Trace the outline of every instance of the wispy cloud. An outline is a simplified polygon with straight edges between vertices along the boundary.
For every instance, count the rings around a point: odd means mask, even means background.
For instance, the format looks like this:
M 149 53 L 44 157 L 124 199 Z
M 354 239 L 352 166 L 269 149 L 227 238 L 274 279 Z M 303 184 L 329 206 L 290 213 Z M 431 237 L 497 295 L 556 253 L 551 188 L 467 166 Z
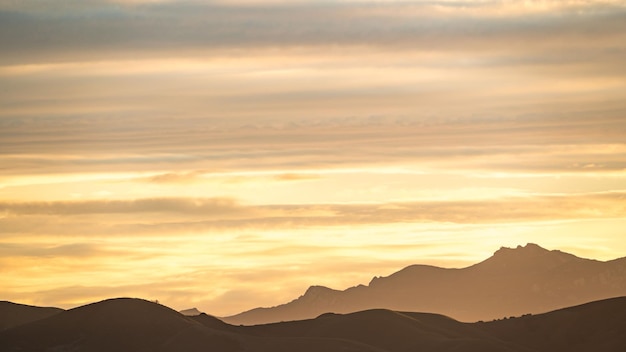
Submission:
M 126 201 L 90 201 L 31 203 L 0 203 L 0 211 L 6 215 L 0 221 L 5 235 L 63 235 L 78 236 L 82 234 L 97 235 L 166 235 L 172 233 L 192 233 L 203 234 L 210 230 L 222 232 L 248 230 L 264 231 L 274 229 L 291 229 L 429 222 L 476 224 L 508 223 L 574 219 L 620 218 L 626 211 L 626 195 L 622 192 L 593 194 L 515 197 L 489 200 L 400 202 L 380 204 L 343 204 L 247 205 L 239 205 L 231 200 L 217 199 L 149 199 Z M 140 214 L 139 221 L 132 220 Z
M 373 3 L 351 2 L 258 3 L 249 5 L 208 2 L 154 2 L 128 5 L 102 1 L 79 3 L 64 1 L 17 5 L 4 7 L 1 42 L 10 54 L 3 56 L 3 61 L 16 60 L 23 62 L 37 54 L 58 59 L 73 57 L 132 56 L 147 50 L 167 55 L 172 50 L 204 50 L 249 48 L 253 47 L 358 45 L 396 47 L 418 47 L 422 50 L 491 50 L 495 49 L 519 51 L 522 47 L 525 52 L 549 48 L 554 52 L 562 52 L 583 37 L 594 36 L 594 40 L 585 42 L 587 46 L 602 47 L 621 38 L 623 32 L 624 6 L 619 2 L 563 2 L 521 6 L 513 2 L 381 2 Z

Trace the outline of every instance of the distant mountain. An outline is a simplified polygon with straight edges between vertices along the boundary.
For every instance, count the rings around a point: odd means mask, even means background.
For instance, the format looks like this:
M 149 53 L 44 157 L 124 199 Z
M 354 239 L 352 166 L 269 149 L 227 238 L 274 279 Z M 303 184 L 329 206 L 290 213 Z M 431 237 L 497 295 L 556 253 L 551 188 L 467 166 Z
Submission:
M 179 311 L 182 315 L 189 316 L 194 316 L 202 314 L 203 313 L 196 308 L 189 308 L 191 309 L 187 309 Z
M 321 286 L 312 286 L 300 297 L 288 303 L 270 308 L 258 308 L 222 319 L 228 323 L 248 325 L 313 318 L 327 312 L 346 313 L 378 308 L 400 311 L 415 311 L 439 313 L 463 321 L 487 320 L 530 313 L 539 313 L 596 300 L 626 295 L 626 258 L 604 262 L 582 258 L 556 250 L 547 250 L 535 244 L 513 248 L 501 248 L 485 261 L 463 269 L 448 269 L 425 265 L 411 265 L 387 277 L 375 277 L 367 286 L 361 285 L 340 291 Z
M 14 303 L 6 301 L 0 301 L 0 331 L 27 323 L 45 318 L 62 312 L 63 310 L 59 308 L 47 307 L 39 307 Z
M 615 352 L 624 350 L 626 344 L 626 296 L 591 303 L 542 314 L 479 323 L 462 323 L 439 314 L 398 312 L 378 309 L 346 314 L 326 313 L 314 319 L 253 326 L 232 326 L 206 314 L 188 317 L 152 302 L 135 299 L 116 299 L 104 301 L 66 311 L 45 319 L 29 323 L 0 332 L 0 352 L 30 351 L 58 351 L 91 352 L 107 351 L 126 352 L 157 351 L 163 352 L 226 351 L 254 352 L 293 351 L 305 352 L 322 351 L 337 352 L 342 351 L 387 352 L 424 351 L 441 352 L 531 352 L 574 351 Z

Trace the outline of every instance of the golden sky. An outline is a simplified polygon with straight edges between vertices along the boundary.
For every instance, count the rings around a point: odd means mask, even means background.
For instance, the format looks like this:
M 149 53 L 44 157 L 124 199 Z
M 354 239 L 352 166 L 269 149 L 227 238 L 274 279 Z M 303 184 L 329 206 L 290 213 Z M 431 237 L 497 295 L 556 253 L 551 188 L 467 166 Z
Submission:
M 217 316 L 287 302 L 315 284 L 343 289 L 418 263 L 460 268 L 486 258 L 501 246 L 533 243 L 603 260 L 626 256 L 626 1 L 254 1 L 0 0 L 0 299 L 30 304 L 69 307 L 119 295 L 156 299 L 176 309 L 194 307 Z

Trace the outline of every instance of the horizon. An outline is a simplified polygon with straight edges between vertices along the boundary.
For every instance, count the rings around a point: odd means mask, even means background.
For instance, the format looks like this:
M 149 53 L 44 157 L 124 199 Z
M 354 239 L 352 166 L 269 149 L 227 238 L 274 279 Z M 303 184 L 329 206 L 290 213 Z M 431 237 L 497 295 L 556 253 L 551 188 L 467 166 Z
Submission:
M 71 307 L 57 307 L 49 306 L 45 308 L 60 308 L 67 310 L 76 308 L 104 301 L 123 299 L 137 299 L 147 301 L 168 307 L 182 314 L 185 311 L 195 311 L 219 318 L 228 317 L 228 315 L 220 316 L 201 310 L 196 307 L 180 308 L 171 307 L 158 300 L 153 300 L 143 297 L 117 296 L 115 297 L 107 297 L 97 301 L 89 302 L 79 305 Z M 546 251 L 547 252 L 555 252 L 571 254 L 557 249 L 553 249 L 545 248 L 538 244 L 534 243 L 527 243 L 524 245 L 519 245 L 515 247 L 501 247 L 492 254 L 491 256 L 480 261 L 463 267 L 434 267 L 445 269 L 466 269 L 481 263 L 493 257 L 503 250 L 523 250 L 529 247 L 536 247 Z M 360 283 L 353 286 L 342 288 L 335 288 L 312 284 L 308 287 L 306 291 L 314 287 L 322 287 L 331 289 L 341 291 L 358 286 L 369 286 L 370 282 L 366 283 Z M 399 268 L 391 274 L 397 273 L 412 266 L 421 266 L 424 264 L 415 263 L 405 267 Z M 377 279 L 384 278 L 388 276 L 373 275 L 372 280 Z M 625 258 L 626 256 L 615 258 L 611 260 L 601 261 L 599 262 L 605 262 Z M 5 300 L 5 302 L 13 303 L 23 305 L 28 305 L 20 302 L 14 302 Z M 597 259 L 580 257 L 576 256 L 577 258 L 598 261 Z M 273 307 L 259 306 L 251 309 L 262 308 L 271 308 Z M 612 299 L 626 296 L 617 296 L 606 298 L 607 299 Z M 585 305 L 591 302 L 581 303 L 574 306 Z M 390 310 L 386 308 L 372 308 L 377 309 Z M 248 311 L 241 311 L 234 314 L 246 312 Z M 347 313 L 334 313 L 337 314 L 349 314 Z M 575 307 L 573 306 L 567 306 L 566 308 Z M 301 296 L 306 293 L 304 291 Z M 284 304 L 289 302 L 283 302 Z
M 188 317 L 187 311 L 193 311 L 198 313 L 198 315 L 205 314 L 218 318 L 227 324 L 234 326 L 245 326 L 267 324 L 272 322 L 249 324 L 243 324 L 228 320 L 240 315 L 247 314 L 260 308 L 274 308 L 292 303 L 298 299 L 295 297 L 294 301 L 284 302 L 277 306 L 261 306 L 229 315 L 217 315 L 202 310 L 195 307 L 179 308 L 170 306 L 158 300 L 153 300 L 138 296 L 114 296 L 100 299 L 96 301 L 86 302 L 76 306 L 70 307 L 56 307 L 50 306 L 44 307 L 26 304 L 19 302 L 3 301 L 9 303 L 30 306 L 38 308 L 60 308 L 64 310 L 69 310 L 108 301 L 121 300 L 140 300 L 162 305 Z M 528 316 L 533 315 L 541 315 L 552 312 L 584 306 L 602 301 L 609 301 L 618 298 L 626 298 L 623 294 L 605 296 L 601 294 L 598 298 L 591 300 L 584 300 L 577 303 L 554 307 L 540 311 L 534 312 L 527 311 L 524 313 L 516 315 L 510 315 L 511 318 Z M 528 249 L 534 250 L 536 248 L 548 253 L 559 253 L 571 255 L 571 253 L 567 253 L 557 249 L 553 249 L 545 248 L 535 243 L 529 243 L 513 247 L 501 247 L 493 253 L 490 257 L 465 267 L 455 268 L 450 267 L 448 268 L 436 267 L 438 268 L 459 270 L 468 269 L 484 262 L 507 250 L 511 252 L 516 251 L 524 251 L 529 254 Z M 320 287 L 327 288 L 333 291 L 347 292 L 348 289 L 356 288 L 358 286 L 369 286 L 371 282 L 367 283 L 363 283 L 353 286 L 339 289 L 317 285 L 311 285 L 297 298 L 301 298 L 309 293 L 310 288 Z M 448 317 L 458 321 L 464 321 L 470 323 L 482 322 L 486 319 L 465 320 L 436 311 L 431 312 L 426 310 L 411 310 L 413 313 L 436 314 Z M 400 310 L 382 307 L 372 308 L 343 312 L 330 311 L 319 314 L 323 315 L 327 313 L 337 314 L 341 315 L 364 312 L 370 310 L 387 310 L 400 312 Z M 312 319 L 317 318 L 317 316 L 312 316 L 307 318 L 287 319 L 288 320 L 281 319 L 280 322 L 287 322 Z M 399 269 L 391 274 L 395 274 L 413 266 L 424 266 L 421 264 L 415 264 Z M 493 317 L 485 320 L 490 321 L 498 321 L 503 319 L 499 317 Z M 574 256 L 576 258 L 586 260 L 598 261 L 597 259 Z M 626 258 L 626 256 L 606 261 L 599 261 L 604 263 Z M 384 276 L 374 276 L 371 280 L 387 278 Z M 507 315 L 503 318 L 507 320 Z
M 300 296 L 311 284 L 344 289 L 416 264 L 461 268 L 485 259 L 499 248 L 535 243 L 582 257 L 606 261 L 626 256 L 626 4 L 621 0 L 573 1 L 417 1 L 149 0 L 0 0 L 0 245 L 0 299 L 34 305 L 71 307 L 113 296 L 143 297 L 180 310 L 194 307 L 221 317 L 263 306 L 275 306 Z

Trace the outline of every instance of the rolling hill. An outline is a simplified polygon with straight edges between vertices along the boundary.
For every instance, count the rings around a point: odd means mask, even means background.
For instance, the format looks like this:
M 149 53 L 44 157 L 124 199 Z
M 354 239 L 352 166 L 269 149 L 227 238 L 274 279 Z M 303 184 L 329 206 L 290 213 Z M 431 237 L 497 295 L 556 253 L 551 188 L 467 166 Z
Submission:
M 176 351 L 182 348 L 186 351 L 205 351 L 205 346 L 213 346 L 221 351 L 236 351 L 238 345 L 236 339 L 226 336 L 220 332 L 206 327 L 165 306 L 139 299 L 120 298 L 107 300 L 68 310 L 47 318 L 9 329 L 0 334 L 0 350 L 7 352 L 14 351 L 143 351 Z
M 541 314 L 476 323 L 463 323 L 439 314 L 403 312 L 377 309 L 345 314 L 326 313 L 314 319 L 252 326 L 232 326 L 206 314 L 188 317 L 158 304 L 138 299 L 112 299 L 72 309 L 41 320 L 35 321 L 0 332 L 0 350 L 8 352 L 27 351 L 63 351 L 86 352 L 111 351 L 125 352 L 146 351 L 239 351 L 246 352 L 293 351 L 346 351 L 403 352 L 423 350 L 437 352 L 524 352 L 579 351 L 615 352 L 625 350 L 626 341 L 626 296 L 589 303 Z
M 34 321 L 49 317 L 57 314 L 63 311 L 63 309 L 51 307 L 39 307 L 21 304 L 5 301 L 0 301 L 0 331 Z

